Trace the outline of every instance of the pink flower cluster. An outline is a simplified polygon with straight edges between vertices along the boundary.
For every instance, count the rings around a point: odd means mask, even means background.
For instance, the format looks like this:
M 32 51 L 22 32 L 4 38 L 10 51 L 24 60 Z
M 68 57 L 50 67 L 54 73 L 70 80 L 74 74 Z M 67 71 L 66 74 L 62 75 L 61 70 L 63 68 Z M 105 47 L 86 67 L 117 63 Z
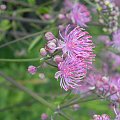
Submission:
M 74 89 L 79 86 L 81 86 L 81 82 L 86 75 L 87 74 L 87 70 L 91 68 L 92 64 L 92 60 L 95 58 L 95 54 L 93 54 L 93 50 L 94 46 L 92 42 L 92 40 L 90 40 L 91 37 L 88 32 L 84 31 L 79 26 L 75 27 L 74 26 L 72 30 L 72 27 L 69 25 L 68 25 L 65 30 L 62 36 L 60 32 L 60 35 L 63 40 L 59 40 L 57 49 L 62 49 L 63 53 L 63 56 L 66 56 L 64 60 L 58 64 L 58 67 L 59 71 L 55 74 L 55 78 L 58 79 L 60 76 L 60 86 L 66 90 L 66 91 L 72 88 L 73 89 Z

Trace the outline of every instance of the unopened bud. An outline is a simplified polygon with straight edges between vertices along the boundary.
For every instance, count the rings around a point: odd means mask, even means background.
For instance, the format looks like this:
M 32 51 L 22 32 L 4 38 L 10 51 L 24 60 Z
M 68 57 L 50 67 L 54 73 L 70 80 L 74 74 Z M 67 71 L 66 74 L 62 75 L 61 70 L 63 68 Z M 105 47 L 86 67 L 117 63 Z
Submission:
M 64 30 L 64 26 L 63 25 L 59 25 L 58 27 L 60 31 Z
M 48 119 L 48 115 L 45 113 L 44 112 L 41 116 L 41 120 L 47 120 Z
M 63 61 L 63 58 L 61 56 L 57 55 L 54 57 L 54 61 L 58 64 L 58 63 Z
M 73 108 L 76 112 L 80 107 L 79 104 L 74 104 L 73 107 Z
M 6 10 L 7 6 L 6 8 L 6 5 L 2 4 L 1 6 L 0 4 L 0 9 L 2 10 Z
M 49 32 L 45 33 L 45 37 L 47 41 L 48 40 L 49 41 L 54 39 L 56 37 L 51 33 L 53 32 Z
M 46 52 L 45 48 L 41 48 L 40 51 L 40 55 L 42 56 L 46 56 L 47 54 L 47 50 Z
M 103 75 L 102 79 L 104 83 L 108 83 L 109 79 L 108 77 L 104 76 Z
M 37 72 L 37 68 L 34 66 L 32 65 L 28 67 L 28 72 L 33 75 L 34 74 Z
M 43 16 L 45 20 L 50 20 L 52 18 L 51 15 L 47 14 L 43 14 L 45 15 Z
M 47 45 L 47 47 L 51 49 L 55 49 L 56 48 L 56 44 L 53 42 L 49 42 Z
M 65 19 L 65 15 L 64 14 L 60 14 L 59 13 L 58 18 L 62 20 L 63 19 Z

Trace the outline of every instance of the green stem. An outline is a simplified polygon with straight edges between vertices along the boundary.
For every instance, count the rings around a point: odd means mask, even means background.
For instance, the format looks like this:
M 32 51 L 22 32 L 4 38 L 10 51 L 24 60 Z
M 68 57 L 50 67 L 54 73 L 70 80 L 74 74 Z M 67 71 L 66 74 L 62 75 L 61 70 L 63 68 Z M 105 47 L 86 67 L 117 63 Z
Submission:
M 85 2 L 94 7 L 96 7 L 94 3 L 93 5 L 92 1 L 91 3 L 90 0 L 84 0 Z
M 68 92 L 68 93 L 63 99 L 60 104 L 64 103 L 64 101 L 68 98 L 71 93 L 71 91 Z
M 0 48 L 2 48 L 15 43 L 21 41 L 22 41 L 29 38 L 34 37 L 38 35 L 40 35 L 44 33 L 45 32 L 47 32 L 47 30 L 43 30 L 42 32 L 39 32 L 31 34 L 21 38 L 8 42 L 4 44 L 0 45 Z M 51 30 L 55 29 L 56 28 L 52 28 Z
M 70 103 L 69 103 L 66 105 L 60 107 L 60 111 L 61 110 L 65 108 L 69 107 L 75 104 L 86 102 L 98 100 L 98 99 L 98 97 L 94 98 L 93 98 L 85 100 L 78 101 L 78 100 L 74 102 Z M 101 98 L 99 98 L 99 99 L 103 99 Z
M 61 111 L 60 110 L 59 115 L 63 117 L 67 120 L 71 120 L 71 118 L 65 114 Z
M 0 62 L 24 62 L 35 61 L 39 61 L 41 59 L 39 58 L 35 58 L 31 59 L 0 59 Z

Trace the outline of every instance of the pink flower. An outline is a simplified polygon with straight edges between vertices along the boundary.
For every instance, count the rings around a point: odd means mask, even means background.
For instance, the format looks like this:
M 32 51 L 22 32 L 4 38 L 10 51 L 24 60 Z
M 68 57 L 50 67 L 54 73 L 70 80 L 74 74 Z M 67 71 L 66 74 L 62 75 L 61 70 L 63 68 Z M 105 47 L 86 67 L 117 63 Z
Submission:
M 61 34 L 60 32 L 60 34 L 63 40 L 64 41 L 60 41 L 59 39 L 59 48 L 61 48 L 63 52 L 63 54 L 67 53 L 69 57 L 71 57 L 72 59 L 72 57 L 81 59 L 85 59 L 84 60 L 86 63 L 91 65 L 92 63 L 93 58 L 95 58 L 95 54 L 93 54 L 93 50 L 94 46 L 92 40 L 89 39 L 92 38 L 89 34 L 88 32 L 84 31 L 79 26 L 75 27 L 74 28 L 72 31 L 70 25 L 68 25 L 65 30 L 64 34 L 64 38 Z
M 93 120 L 110 120 L 110 117 L 108 115 L 104 114 L 102 115 L 95 115 L 93 116 Z
M 85 24 L 91 21 L 91 18 L 90 13 L 85 5 L 78 3 L 76 3 L 73 7 L 73 8 L 70 14 L 71 18 L 73 22 L 74 23 L 81 26 L 82 27 L 86 27 L 87 25 Z
M 82 61 L 72 58 L 67 57 L 64 61 L 59 63 L 58 66 L 59 71 L 57 73 L 56 71 L 55 77 L 56 79 L 60 78 L 60 84 L 61 88 L 65 89 L 66 91 L 70 89 L 71 88 L 75 88 L 81 85 L 80 84 L 80 83 L 85 76 L 86 76 L 87 70 L 87 65 L 83 62 L 85 61 Z

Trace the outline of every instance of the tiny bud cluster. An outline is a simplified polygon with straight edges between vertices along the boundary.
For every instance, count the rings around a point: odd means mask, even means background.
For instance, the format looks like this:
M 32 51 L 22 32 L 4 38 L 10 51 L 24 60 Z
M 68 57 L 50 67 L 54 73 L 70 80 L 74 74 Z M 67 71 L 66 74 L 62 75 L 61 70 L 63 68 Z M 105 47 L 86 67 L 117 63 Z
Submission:
M 120 14 L 119 12 L 119 8 L 115 5 L 116 4 L 110 1 L 112 0 L 95 0 L 95 1 L 97 4 L 97 9 L 99 12 L 100 13 L 99 18 L 99 22 L 107 27 L 102 29 L 105 30 L 103 31 L 111 33 L 117 31 L 118 29 L 118 18 Z M 107 15 L 107 19 L 106 17 Z

